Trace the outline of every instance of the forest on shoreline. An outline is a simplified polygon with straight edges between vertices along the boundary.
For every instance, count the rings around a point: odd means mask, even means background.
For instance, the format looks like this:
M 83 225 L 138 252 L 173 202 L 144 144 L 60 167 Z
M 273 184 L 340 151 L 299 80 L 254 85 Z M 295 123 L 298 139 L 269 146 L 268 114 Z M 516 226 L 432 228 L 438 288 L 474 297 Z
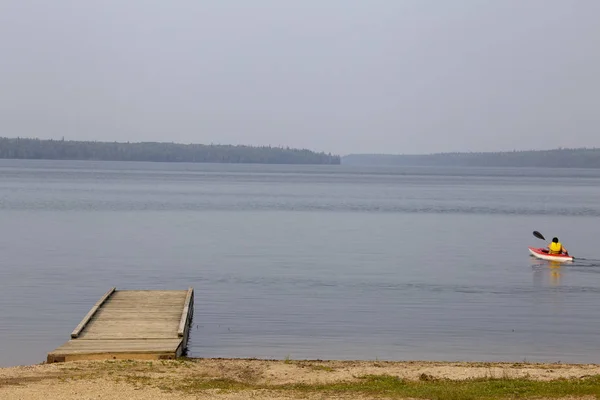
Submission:
M 562 149 L 501 152 L 443 153 L 424 155 L 361 154 L 353 154 L 342 157 L 342 164 L 347 165 L 380 166 L 428 166 L 451 167 L 519 167 L 564 168 L 600 168 L 600 149 L 594 148 Z
M 24 138 L 0 138 L 0 159 L 86 160 L 105 161 L 140 161 L 163 162 L 220 163 L 298 164 L 340 164 L 342 158 L 337 155 L 327 154 L 323 152 L 318 153 L 311 150 L 264 146 L 222 145 L 186 144 L 159 142 L 141 142 L 137 143 L 121 142 L 74 141 L 46 139 L 48 140 Z

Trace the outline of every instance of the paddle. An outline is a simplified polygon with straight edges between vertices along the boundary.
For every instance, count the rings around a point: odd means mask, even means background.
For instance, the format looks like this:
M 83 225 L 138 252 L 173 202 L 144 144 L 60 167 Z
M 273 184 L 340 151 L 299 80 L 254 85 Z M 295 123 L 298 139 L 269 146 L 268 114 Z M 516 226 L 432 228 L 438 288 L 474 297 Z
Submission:
M 538 231 L 534 231 L 533 234 L 535 237 L 545 241 L 546 240 L 543 235 L 539 232 Z

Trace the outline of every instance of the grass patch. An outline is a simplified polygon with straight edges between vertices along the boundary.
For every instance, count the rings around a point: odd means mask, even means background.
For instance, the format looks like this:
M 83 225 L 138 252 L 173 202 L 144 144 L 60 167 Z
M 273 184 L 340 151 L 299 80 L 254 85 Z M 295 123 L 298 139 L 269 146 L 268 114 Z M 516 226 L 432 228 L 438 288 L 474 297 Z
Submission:
M 523 379 L 488 378 L 459 381 L 431 379 L 424 377 L 418 381 L 406 380 L 391 376 L 380 375 L 364 376 L 357 381 L 315 385 L 307 384 L 275 385 L 259 385 L 228 379 L 189 379 L 174 383 L 170 388 L 191 393 L 212 389 L 227 391 L 260 390 L 268 390 L 280 392 L 290 392 L 298 394 L 331 394 L 366 395 L 390 398 L 409 398 L 439 400 L 469 400 L 529 398 L 537 398 L 541 397 L 556 398 L 571 396 L 600 396 L 600 376 L 581 379 L 566 379 L 550 381 L 538 381 Z
M 336 370 L 333 368 L 328 366 L 322 365 L 310 365 L 310 368 L 316 371 L 334 372 Z
M 230 379 L 218 378 L 219 379 L 202 380 L 190 379 L 186 379 L 180 382 L 176 383 L 174 389 L 176 389 L 191 393 L 201 391 L 219 389 L 217 390 L 230 391 L 237 391 L 259 389 L 259 386 Z
M 409 381 L 390 376 L 375 375 L 363 377 L 358 381 L 316 386 L 298 385 L 294 389 L 301 390 L 314 390 L 359 393 L 392 397 L 401 397 L 424 398 L 433 400 L 442 399 L 454 399 L 469 400 L 511 398 L 560 397 L 569 396 L 600 395 L 600 377 L 576 380 L 536 381 L 524 379 L 504 379 L 486 378 L 461 381 L 443 380 L 434 380 L 424 377 L 418 381 Z
M 126 375 L 121 377 L 124 381 L 128 383 L 137 387 L 142 386 L 147 386 L 153 383 L 153 379 L 149 377 L 145 376 Z

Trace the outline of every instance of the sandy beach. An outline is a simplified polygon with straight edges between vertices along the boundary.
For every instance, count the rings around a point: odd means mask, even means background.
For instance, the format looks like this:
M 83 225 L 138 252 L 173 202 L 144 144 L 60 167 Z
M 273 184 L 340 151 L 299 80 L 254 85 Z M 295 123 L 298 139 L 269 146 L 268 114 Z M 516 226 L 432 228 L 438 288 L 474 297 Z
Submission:
M 600 372 L 600 365 L 497 363 L 392 362 L 372 361 L 280 361 L 233 359 L 186 359 L 173 361 L 89 361 L 0 368 L 0 399 L 11 400 L 62 399 L 67 400 L 104 399 L 249 399 L 342 398 L 408 398 L 401 394 L 411 390 L 436 389 L 433 393 L 416 391 L 418 398 L 445 398 L 438 393 L 450 393 L 456 389 L 470 390 L 469 381 L 478 386 L 488 381 L 498 385 L 512 385 L 513 380 L 528 385 L 551 384 L 565 379 L 574 382 L 596 379 Z M 560 386 L 564 398 L 595 398 L 596 390 L 600 391 L 594 382 L 590 383 L 584 396 L 579 388 L 572 393 Z M 465 390 L 465 398 L 486 398 L 476 396 Z M 519 397 L 528 398 L 526 389 L 517 389 L 523 391 Z

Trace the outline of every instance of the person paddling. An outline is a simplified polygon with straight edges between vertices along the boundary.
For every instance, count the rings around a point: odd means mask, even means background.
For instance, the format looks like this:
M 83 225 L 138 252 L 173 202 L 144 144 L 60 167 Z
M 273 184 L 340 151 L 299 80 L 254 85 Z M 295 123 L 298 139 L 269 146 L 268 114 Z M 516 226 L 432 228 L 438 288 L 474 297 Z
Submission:
M 549 254 L 553 254 L 558 255 L 563 254 L 568 255 L 568 253 L 567 249 L 562 246 L 557 237 L 553 237 L 552 241 L 548 246 L 548 250 Z

